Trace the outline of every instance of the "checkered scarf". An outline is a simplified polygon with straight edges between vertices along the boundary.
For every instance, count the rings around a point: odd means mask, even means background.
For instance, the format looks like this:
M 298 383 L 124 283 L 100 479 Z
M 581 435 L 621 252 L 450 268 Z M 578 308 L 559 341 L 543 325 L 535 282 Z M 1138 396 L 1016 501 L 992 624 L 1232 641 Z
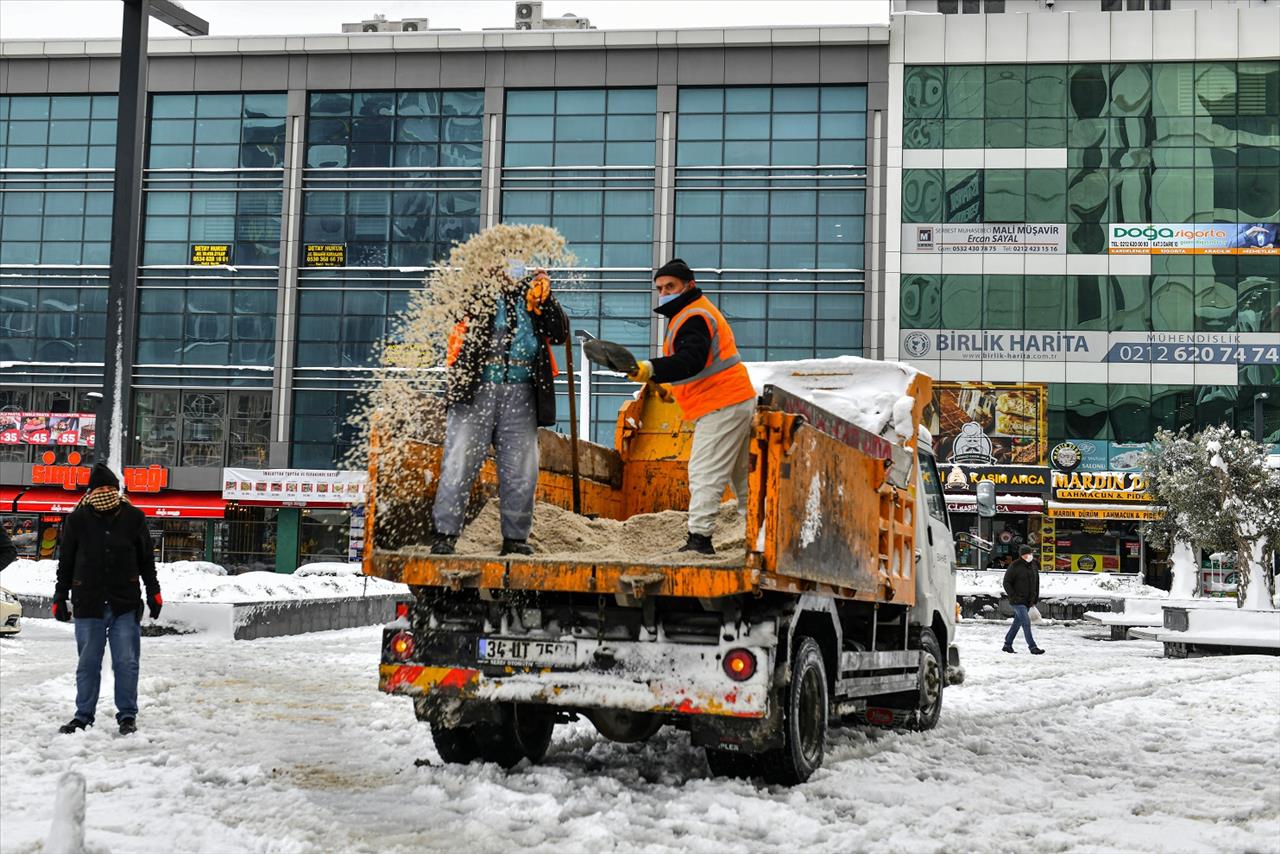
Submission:
M 122 499 L 121 493 L 117 490 L 96 490 L 86 495 L 85 500 L 96 510 L 103 512 L 108 512 L 118 507 Z

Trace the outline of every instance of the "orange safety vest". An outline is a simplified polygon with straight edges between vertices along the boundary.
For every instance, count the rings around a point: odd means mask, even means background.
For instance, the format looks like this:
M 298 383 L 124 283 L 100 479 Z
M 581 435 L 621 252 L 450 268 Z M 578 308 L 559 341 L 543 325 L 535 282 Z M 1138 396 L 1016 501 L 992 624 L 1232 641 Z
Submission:
M 670 383 L 672 393 L 680 407 L 685 420 L 693 421 L 710 412 L 754 399 L 757 395 L 736 347 L 735 339 L 728 323 L 720 311 L 703 295 L 685 307 L 670 320 L 663 348 L 664 356 L 673 356 L 676 336 L 685 322 L 695 316 L 701 316 L 708 325 L 711 336 L 711 344 L 706 365 L 695 375 L 687 379 Z
M 452 366 L 460 356 L 465 340 L 468 327 L 467 320 L 463 319 L 458 321 L 452 329 L 447 343 L 446 366 Z M 544 342 L 550 361 L 550 365 L 553 379 L 559 375 L 558 365 L 554 351 L 548 339 Z

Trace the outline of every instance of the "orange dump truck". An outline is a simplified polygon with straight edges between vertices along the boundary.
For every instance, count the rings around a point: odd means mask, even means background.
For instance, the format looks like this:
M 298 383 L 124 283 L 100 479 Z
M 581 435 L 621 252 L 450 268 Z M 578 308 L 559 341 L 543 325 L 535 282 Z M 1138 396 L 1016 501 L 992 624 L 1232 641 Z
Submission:
M 954 641 L 954 560 L 946 510 L 921 413 L 930 396 L 930 379 L 897 364 L 897 402 L 877 433 L 818 403 L 860 389 L 859 370 L 887 364 L 849 358 L 792 363 L 792 370 L 771 368 L 761 388 L 752 436 L 744 545 L 708 561 L 678 553 L 605 560 L 568 556 L 429 555 L 430 511 L 439 447 L 400 444 L 394 471 L 374 441 L 364 572 L 409 585 L 412 595 L 384 631 L 380 690 L 412 698 L 419 719 L 430 723 L 439 754 L 448 762 L 493 761 L 509 766 L 524 758 L 541 760 L 556 724 L 586 717 L 606 738 L 640 742 L 668 724 L 689 731 L 715 773 L 801 783 L 821 764 L 829 725 L 866 723 L 928 729 L 939 720 L 944 684 L 962 677 Z M 618 413 L 615 448 L 579 443 L 581 513 L 613 520 L 687 507 L 686 462 L 693 433 L 676 408 L 647 390 Z M 569 442 L 555 433 L 542 434 L 538 500 L 569 508 L 574 490 Z M 482 474 L 472 501 L 478 506 L 493 491 L 491 463 Z

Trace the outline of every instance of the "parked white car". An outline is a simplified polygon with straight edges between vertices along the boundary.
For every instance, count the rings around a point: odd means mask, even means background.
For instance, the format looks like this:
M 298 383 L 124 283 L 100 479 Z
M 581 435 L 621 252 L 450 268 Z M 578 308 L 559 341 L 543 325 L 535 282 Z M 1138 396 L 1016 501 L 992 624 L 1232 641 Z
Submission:
M 0 636 L 18 634 L 21 629 L 21 606 L 16 597 L 7 590 L 0 588 Z

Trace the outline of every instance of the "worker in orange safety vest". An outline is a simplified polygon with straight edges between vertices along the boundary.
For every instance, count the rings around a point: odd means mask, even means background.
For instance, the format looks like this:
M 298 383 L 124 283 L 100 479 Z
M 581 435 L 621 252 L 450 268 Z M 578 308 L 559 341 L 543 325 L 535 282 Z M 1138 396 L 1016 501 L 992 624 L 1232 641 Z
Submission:
M 661 357 L 640 361 L 628 378 L 641 384 L 651 380 L 669 386 L 685 420 L 694 422 L 694 435 L 688 466 L 689 489 L 688 540 L 680 550 L 712 555 L 715 518 L 726 486 L 731 486 L 738 501 L 739 515 L 745 517 L 750 434 L 757 394 L 737 350 L 733 333 L 726 319 L 697 286 L 694 273 L 683 260 L 676 258 L 659 268 L 653 276 L 658 299 L 655 312 L 669 320 Z

